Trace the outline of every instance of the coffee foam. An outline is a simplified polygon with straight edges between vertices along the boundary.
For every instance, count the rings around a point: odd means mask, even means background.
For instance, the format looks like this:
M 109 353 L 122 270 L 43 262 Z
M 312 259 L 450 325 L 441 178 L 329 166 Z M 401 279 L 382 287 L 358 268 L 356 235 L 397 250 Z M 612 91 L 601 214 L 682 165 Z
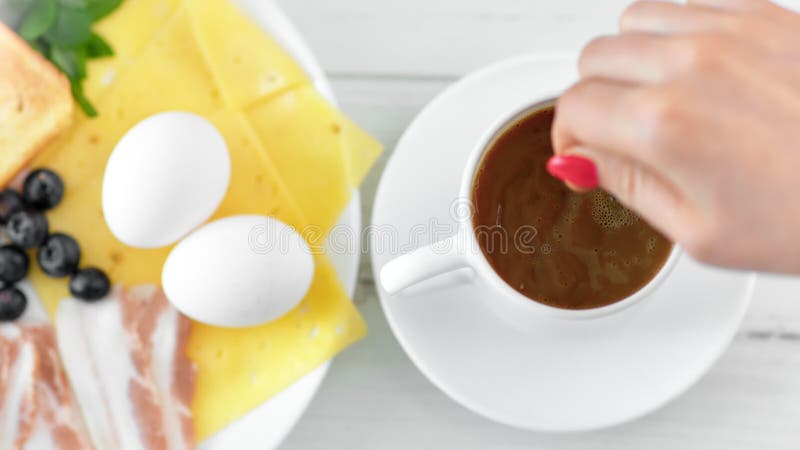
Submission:
M 648 253 L 652 253 L 656 250 L 657 240 L 655 236 L 653 236 L 648 239 L 646 246 L 647 250 Z
M 620 204 L 613 196 L 601 191 L 595 191 L 591 193 L 592 209 L 592 217 L 595 222 L 603 228 L 612 229 L 617 229 L 632 225 L 640 220 L 638 216 Z

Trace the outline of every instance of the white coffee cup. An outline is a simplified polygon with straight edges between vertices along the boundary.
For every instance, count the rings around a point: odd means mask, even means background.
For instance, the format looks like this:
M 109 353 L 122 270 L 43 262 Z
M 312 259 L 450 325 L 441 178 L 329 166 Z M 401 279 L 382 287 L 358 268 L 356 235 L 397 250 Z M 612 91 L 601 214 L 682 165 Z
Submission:
M 525 296 L 507 284 L 490 265 L 479 246 L 472 221 L 472 206 L 471 202 L 474 177 L 485 153 L 505 130 L 522 118 L 536 111 L 552 105 L 556 96 L 552 95 L 548 99 L 512 112 L 498 120 L 483 136 L 472 151 L 461 178 L 458 207 L 468 209 L 457 214 L 461 219 L 457 233 L 452 237 L 418 249 L 392 260 L 382 267 L 379 278 L 382 287 L 390 295 L 400 294 L 402 290 L 445 273 L 468 268 L 483 286 L 488 288 L 491 294 L 482 296 L 488 307 L 498 315 L 524 328 L 543 316 L 565 319 L 588 319 L 602 317 L 625 309 L 643 300 L 667 277 L 679 258 L 681 252 L 678 246 L 674 246 L 667 260 L 656 275 L 643 287 L 628 297 L 609 305 L 597 308 L 576 310 L 558 308 L 540 303 Z

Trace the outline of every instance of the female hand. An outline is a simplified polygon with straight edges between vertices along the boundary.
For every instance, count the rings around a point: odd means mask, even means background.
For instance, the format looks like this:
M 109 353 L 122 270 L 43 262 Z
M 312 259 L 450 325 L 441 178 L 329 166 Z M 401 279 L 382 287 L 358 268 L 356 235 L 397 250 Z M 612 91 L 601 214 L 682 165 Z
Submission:
M 583 50 L 580 60 L 581 81 L 566 92 L 558 102 L 553 138 L 556 155 L 583 155 L 595 163 L 599 184 L 702 262 L 732 267 L 800 274 L 800 70 L 800 16 L 763 0 L 689 0 L 688 5 L 651 1 L 636 2 L 622 15 L 619 35 L 596 39 Z

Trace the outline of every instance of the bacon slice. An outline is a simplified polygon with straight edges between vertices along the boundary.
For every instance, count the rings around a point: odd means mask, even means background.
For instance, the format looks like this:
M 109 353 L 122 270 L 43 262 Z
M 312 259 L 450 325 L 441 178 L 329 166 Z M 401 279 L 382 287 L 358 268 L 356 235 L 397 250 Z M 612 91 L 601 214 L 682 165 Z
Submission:
M 92 447 L 58 355 L 53 327 L 47 323 L 31 322 L 17 322 L 0 325 L 0 449 L 45 450 L 88 450 Z
M 98 450 L 115 449 L 138 450 L 182 450 L 195 448 L 190 405 L 194 392 L 195 369 L 184 352 L 191 322 L 170 305 L 159 288 L 147 285 L 124 290 L 116 289 L 107 299 L 91 304 L 72 299 L 61 301 L 57 314 L 57 331 L 59 348 L 64 358 L 66 370 L 84 415 L 89 432 Z

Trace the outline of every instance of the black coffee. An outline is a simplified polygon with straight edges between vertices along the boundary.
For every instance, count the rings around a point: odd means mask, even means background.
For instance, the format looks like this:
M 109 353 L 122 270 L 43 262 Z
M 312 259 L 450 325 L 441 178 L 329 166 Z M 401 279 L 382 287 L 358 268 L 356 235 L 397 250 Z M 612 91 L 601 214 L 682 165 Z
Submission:
M 629 296 L 645 286 L 659 271 L 665 263 L 672 249 L 672 243 L 632 212 L 621 205 L 610 195 L 600 190 L 577 195 L 546 172 L 546 163 L 553 154 L 550 132 L 555 110 L 551 107 L 530 114 L 513 124 L 496 139 L 485 154 L 473 181 L 474 225 L 481 250 L 499 276 L 520 293 L 543 304 L 566 309 L 590 309 L 612 304 Z

